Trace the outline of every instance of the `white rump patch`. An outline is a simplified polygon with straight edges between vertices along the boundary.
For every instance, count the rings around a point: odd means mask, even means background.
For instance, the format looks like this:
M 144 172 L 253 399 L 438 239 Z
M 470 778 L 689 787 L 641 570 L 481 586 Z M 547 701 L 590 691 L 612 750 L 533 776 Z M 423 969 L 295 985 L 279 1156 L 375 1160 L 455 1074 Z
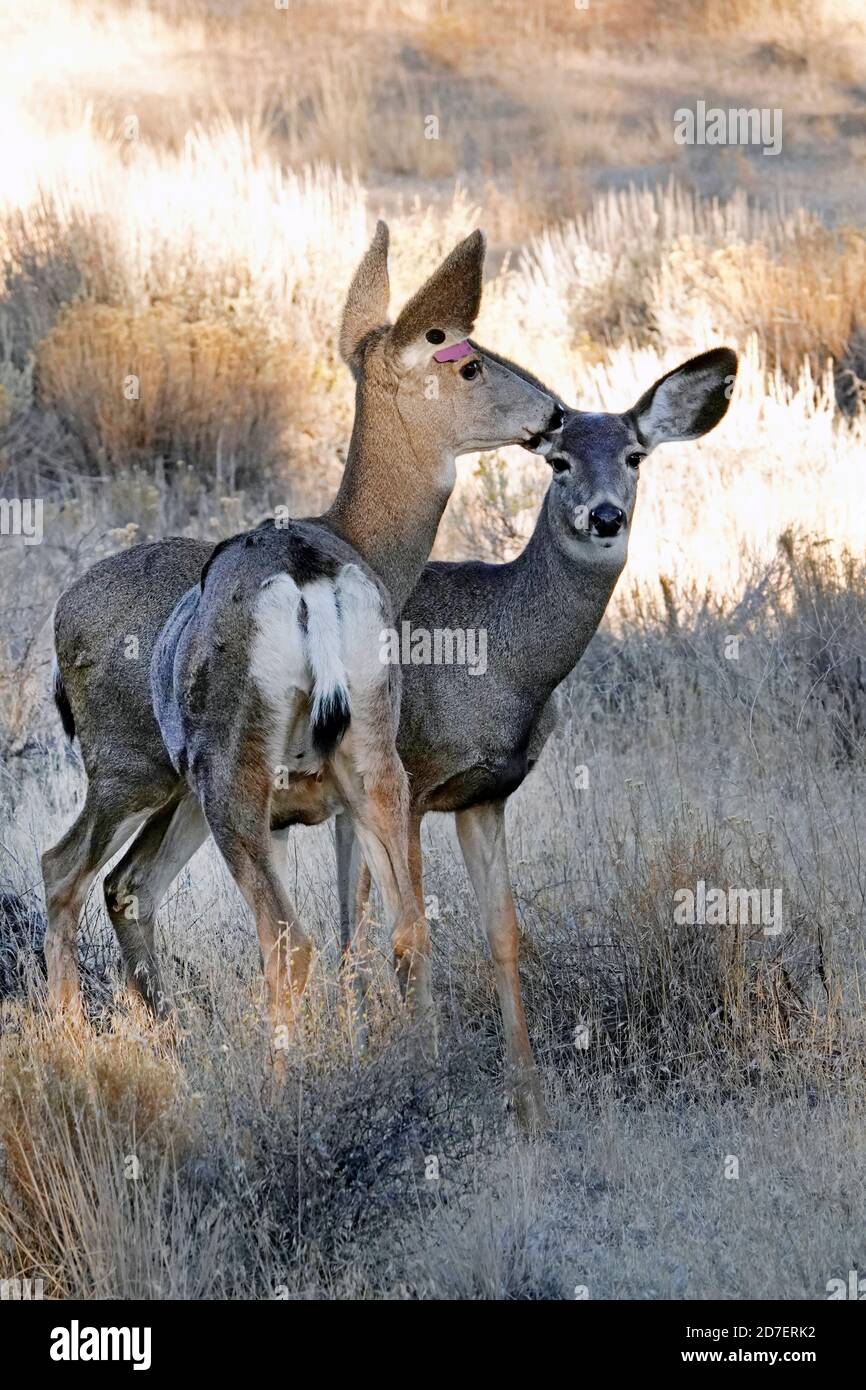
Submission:
M 387 622 L 379 591 L 356 564 L 346 564 L 336 579 L 343 632 L 343 659 L 348 678 L 350 695 L 353 699 L 358 695 L 388 683 L 388 667 L 381 659 L 381 633 Z
M 287 715 L 292 691 L 299 690 L 309 693 L 312 683 L 306 660 L 298 616 L 301 593 L 294 580 L 286 572 L 273 576 L 264 582 L 254 608 L 255 633 L 253 637 L 250 662 L 251 677 L 261 693 L 276 712 Z
M 274 575 L 262 584 L 254 610 L 254 629 L 250 660 L 250 676 L 278 721 L 273 733 L 273 751 L 277 761 L 284 755 L 297 691 L 313 698 L 313 718 L 332 702 L 347 704 L 354 724 L 362 727 L 368 710 L 372 712 L 371 697 L 389 681 L 389 669 L 380 659 L 381 633 L 387 619 L 379 591 L 356 564 L 344 565 L 334 580 L 315 579 L 301 589 L 287 572 Z M 297 727 L 292 735 L 293 767 L 307 771 L 306 761 L 299 763 L 296 754 L 308 744 L 310 734 Z M 302 599 L 306 608 L 306 631 L 302 630 L 298 612 Z

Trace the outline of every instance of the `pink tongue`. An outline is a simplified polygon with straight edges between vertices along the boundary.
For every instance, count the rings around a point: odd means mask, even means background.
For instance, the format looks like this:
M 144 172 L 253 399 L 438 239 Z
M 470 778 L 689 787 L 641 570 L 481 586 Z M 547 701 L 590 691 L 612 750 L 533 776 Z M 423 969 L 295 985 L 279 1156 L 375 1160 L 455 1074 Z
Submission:
M 468 356 L 472 355 L 475 350 L 467 340 L 465 340 L 434 353 L 434 360 L 441 362 L 456 361 Z

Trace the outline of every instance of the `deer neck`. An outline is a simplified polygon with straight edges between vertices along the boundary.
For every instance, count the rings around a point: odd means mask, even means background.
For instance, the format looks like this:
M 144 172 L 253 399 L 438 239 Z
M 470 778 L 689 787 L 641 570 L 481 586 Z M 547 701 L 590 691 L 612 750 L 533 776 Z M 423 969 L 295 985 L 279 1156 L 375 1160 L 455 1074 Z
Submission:
M 355 419 L 347 460 L 337 498 L 321 519 L 357 551 L 386 586 L 396 612 L 400 610 L 416 584 L 432 550 L 440 521 L 453 489 L 456 475 L 454 455 L 434 447 L 433 442 L 410 434 L 392 401 L 374 410 L 360 387 L 357 394 Z
M 617 567 L 598 564 L 590 558 L 565 554 L 556 542 L 550 520 L 546 494 L 533 535 L 519 557 L 506 568 L 510 573 L 502 595 L 510 630 L 527 634 L 527 641 L 512 646 L 527 687 L 545 700 L 578 662 L 601 621 L 621 571 Z

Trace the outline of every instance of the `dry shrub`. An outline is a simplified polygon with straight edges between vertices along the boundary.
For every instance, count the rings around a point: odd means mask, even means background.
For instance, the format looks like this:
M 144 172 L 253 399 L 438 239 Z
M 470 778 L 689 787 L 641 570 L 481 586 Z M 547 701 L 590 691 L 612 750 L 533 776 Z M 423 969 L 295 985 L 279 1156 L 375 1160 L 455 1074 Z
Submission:
M 460 493 L 451 504 L 441 525 L 434 555 L 472 555 L 484 560 L 498 562 L 522 548 L 521 522 L 525 519 L 527 509 L 536 507 L 544 493 L 546 480 L 543 474 L 530 473 L 516 481 L 501 454 L 495 453 L 481 459 L 472 474 L 472 489 Z
M 574 1297 L 573 1267 L 566 1255 L 561 1211 L 557 1211 L 553 1193 L 562 1198 L 564 1185 L 560 1173 L 552 1171 L 549 1155 L 541 1145 L 513 1145 L 507 1163 L 487 1162 L 485 1181 L 474 1194 L 471 1203 L 441 1205 L 436 1220 L 424 1222 L 417 1235 L 419 1273 L 416 1296 L 435 1299 L 531 1301 L 544 1301 Z
M 729 0 L 723 8 L 711 0 L 698 0 L 689 10 L 689 29 L 702 30 L 717 39 L 728 39 L 733 32 L 749 37 L 777 40 L 780 45 L 793 46 L 797 52 L 809 58 L 816 45 L 821 45 L 823 41 L 850 38 L 863 30 L 864 18 L 859 0 Z M 657 9 L 671 19 L 679 14 L 678 7 L 669 0 L 656 0 Z
M 699 197 L 672 179 L 665 186 L 612 190 L 595 198 L 588 211 L 535 237 L 521 259 L 520 275 L 551 328 L 569 334 L 573 343 L 587 335 L 595 342 L 608 344 L 626 339 L 637 343 L 656 342 L 658 296 L 653 282 L 671 249 L 683 237 L 710 248 L 734 240 L 756 240 L 782 234 L 787 225 L 754 207 L 741 191 L 725 202 Z M 683 334 L 670 335 L 667 323 L 661 337 L 667 343 L 680 341 Z
M 672 182 L 662 189 L 612 192 L 595 199 L 588 212 L 534 237 L 517 271 L 502 278 L 502 291 L 530 327 L 542 316 L 551 332 L 564 338 L 585 364 L 608 357 L 616 345 L 690 349 L 723 336 L 744 345 L 753 337 L 765 362 L 796 386 L 806 366 L 818 382 L 829 358 L 848 374 L 847 399 L 853 403 L 864 354 L 861 341 L 866 310 L 866 238 L 855 228 L 828 230 L 804 214 L 785 218 L 759 209 L 739 193 L 726 202 L 700 198 Z
M 12 656 L 8 639 L 4 635 L 0 639 L 0 749 L 5 757 L 22 752 L 29 743 L 43 697 L 41 673 L 34 667 L 29 650 L 24 656 Z
M 127 1251 L 126 1263 L 144 1276 L 148 1260 L 158 1270 L 159 1211 L 168 1188 L 168 1178 L 189 1148 L 191 1133 L 174 1066 L 129 1037 L 76 1038 L 52 1025 L 49 1037 L 29 1029 L 17 1050 L 10 1037 L 0 1068 L 0 1249 L 15 1277 L 46 1277 L 53 1296 L 114 1296 L 120 1277 L 116 1265 Z M 139 1297 L 151 1291 L 141 1286 Z
M 675 895 L 683 888 L 695 892 L 698 881 L 727 890 L 731 884 L 772 891 L 783 883 L 775 847 L 745 835 L 739 842 L 736 834 L 687 810 L 662 834 L 639 836 L 626 873 L 620 874 L 602 932 L 613 932 L 623 984 L 616 1006 L 602 1023 L 609 1043 L 629 1066 L 651 1075 L 686 1075 L 709 1065 L 715 1071 L 765 1065 L 769 1056 L 795 1041 L 795 1023 L 804 1007 L 784 963 L 784 938 L 763 937 L 761 924 L 683 925 L 674 921 Z M 789 893 L 782 893 L 789 931 L 792 923 Z
M 423 40 L 425 48 L 452 62 L 455 54 L 496 52 L 499 58 L 504 53 L 517 54 L 524 63 L 529 46 L 559 43 L 570 47 L 617 46 L 623 42 L 634 43 L 635 34 L 658 21 L 659 0 L 607 0 L 602 4 L 590 2 L 579 10 L 576 5 L 563 5 L 560 0 L 535 0 L 531 6 L 515 6 L 512 0 L 491 0 L 483 9 L 469 7 L 457 0 L 428 0 L 424 17 Z
M 659 1094 L 712 1084 L 723 1091 L 759 1083 L 784 1088 L 794 1076 L 823 1085 L 837 1073 L 839 1055 L 848 1027 L 838 975 L 841 963 L 824 958 L 824 923 L 812 920 L 783 868 L 781 853 L 768 834 L 754 831 L 746 820 L 731 826 L 687 806 L 665 826 L 644 827 L 611 819 L 599 830 L 598 859 L 610 875 L 599 891 L 526 890 L 521 961 L 524 1000 L 534 1051 L 549 1072 L 559 1072 L 569 1085 L 598 1082 L 606 1074 L 628 1093 Z M 761 923 L 691 925 L 675 921 L 676 893 L 687 888 L 694 894 L 699 879 L 710 888 L 782 889 L 782 933 L 765 937 Z M 452 987 L 476 1030 L 499 1032 L 492 973 L 486 965 L 452 965 Z M 560 879 L 572 877 L 557 846 L 549 867 Z M 846 1062 L 856 1072 L 857 1056 L 852 1050 Z
M 175 308 L 161 303 L 138 311 L 101 304 L 75 303 L 64 307 L 36 353 L 39 389 L 43 405 L 57 412 L 78 443 L 89 467 L 100 472 L 161 459 L 171 463 L 182 459 L 193 466 L 241 481 L 249 471 L 266 471 L 279 459 L 292 396 L 291 370 L 285 345 L 273 340 L 260 325 L 231 318 L 187 322 Z M 130 377 L 138 378 L 138 399 L 128 399 L 124 389 Z
M 660 712 L 675 735 L 685 743 L 691 737 L 713 732 L 719 718 L 731 734 L 731 720 L 746 726 L 750 739 L 772 739 L 776 751 L 796 744 L 797 755 L 831 763 L 841 759 L 855 768 L 861 766 L 864 748 L 863 698 L 866 687 L 866 568 L 860 557 L 826 539 L 792 529 L 780 536 L 775 557 L 753 563 L 734 602 L 711 583 L 674 586 L 665 575 L 659 577 L 655 595 L 642 585 L 624 589 L 615 632 L 607 620 L 563 688 L 565 719 L 574 733 L 589 722 L 606 728 L 615 720 L 619 738 L 634 742 L 647 736 L 652 719 Z M 733 634 L 739 639 L 735 657 L 726 655 Z
M 369 1273 L 379 1291 L 387 1292 L 387 1272 L 376 1269 L 390 1241 L 447 1202 L 458 1202 L 474 1189 L 478 1162 L 501 1138 L 502 1104 L 481 1070 L 482 1049 L 445 1031 L 436 1067 L 418 1061 L 415 1040 L 402 1015 L 397 1031 L 378 1039 L 362 1063 L 353 1062 L 335 1018 L 320 1019 L 288 1057 L 288 1073 L 280 1084 L 271 1077 L 255 1018 L 245 1009 L 227 1032 L 225 1016 L 196 1015 L 194 1036 L 175 1053 L 163 1047 L 149 1023 L 143 1036 L 115 1016 L 116 1034 L 76 1039 L 20 1009 L 9 1021 L 6 1056 L 0 1055 L 0 1267 L 3 1277 L 43 1278 L 49 1296 L 114 1298 L 275 1297 L 282 1283 L 295 1295 L 332 1286 L 351 1261 Z
M 454 177 L 460 168 L 462 150 L 459 135 L 468 122 L 436 79 L 395 66 L 386 81 L 366 55 L 328 51 L 317 54 L 299 84 L 296 74 L 270 92 L 263 118 L 267 134 L 285 148 L 288 161 L 296 168 L 306 162 L 319 162 L 347 170 L 428 179 Z M 424 135 L 427 116 L 436 115 L 442 125 L 436 139 Z
M 65 206 L 61 212 L 54 197 L 44 193 L 38 201 L 25 209 L 10 209 L 0 222 L 0 270 L 2 289 L 0 304 L 0 328 L 3 361 L 11 364 L 20 372 L 25 370 L 37 344 L 54 323 L 61 308 L 76 298 L 106 300 L 122 291 L 123 275 L 112 234 L 98 214 L 80 206 Z
M 809 684 L 806 700 L 801 704 L 799 719 L 823 719 L 830 725 L 832 758 L 835 764 L 861 768 L 866 754 L 866 614 L 862 561 L 846 550 L 838 558 L 822 543 L 787 532 L 780 539 L 780 549 L 790 574 L 795 619 L 799 619 L 799 646 L 800 668 Z
M 264 1109 L 258 1095 L 224 1094 L 211 1116 L 223 1133 L 234 1131 L 244 1162 L 234 1164 L 216 1136 L 210 1150 L 221 1169 L 215 1179 L 229 1205 L 253 1206 L 258 1241 L 267 1240 L 269 1264 L 333 1270 L 353 1244 L 386 1239 L 392 1224 L 437 1201 L 455 1199 L 472 1185 L 472 1166 L 466 1160 L 489 1149 L 499 1128 L 501 1107 L 490 1103 L 479 1066 L 480 1049 L 444 1035 L 436 1067 L 428 1068 L 415 1056 L 416 1041 L 403 1018 L 394 1037 L 379 1040 L 360 1064 L 353 1064 L 326 1034 L 289 1058 L 289 1075 Z M 436 1158 L 438 1178 L 425 1177 L 425 1160 Z
M 739 193 L 724 203 L 698 197 L 672 182 L 662 189 L 616 191 L 596 199 L 588 213 L 536 237 L 523 259 L 522 274 L 544 298 L 551 323 L 569 332 L 574 350 L 582 344 L 691 345 L 724 335 L 743 345 L 754 334 L 767 363 L 796 384 L 806 362 L 817 380 L 829 359 L 856 368 L 851 358 L 866 318 L 866 238 L 858 228 L 827 229 L 805 214 L 789 217 L 762 211 Z
M 713 248 L 682 237 L 669 250 L 653 289 L 658 302 L 664 305 L 664 316 L 657 312 L 653 317 L 659 327 L 674 319 L 681 327 L 691 319 L 709 318 L 720 332 L 741 341 L 755 332 L 770 364 L 779 367 L 789 381 L 796 381 L 806 359 L 817 379 L 829 358 L 838 363 L 849 359 L 856 336 L 866 323 L 866 236 L 851 227 L 835 231 L 806 225 L 775 248 L 760 241 L 740 242 Z

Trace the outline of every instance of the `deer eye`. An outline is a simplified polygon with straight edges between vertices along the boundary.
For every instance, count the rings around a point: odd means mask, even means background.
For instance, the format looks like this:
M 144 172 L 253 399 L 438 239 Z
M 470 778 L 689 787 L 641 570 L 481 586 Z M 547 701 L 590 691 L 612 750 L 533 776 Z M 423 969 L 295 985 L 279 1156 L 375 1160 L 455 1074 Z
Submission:
M 460 375 L 466 380 L 472 380 L 478 375 L 481 366 L 480 362 L 476 360 L 468 363 L 460 369 Z
M 631 451 L 626 457 L 626 461 L 627 465 L 633 468 L 638 468 L 640 464 L 646 456 L 643 452 Z
M 570 469 L 570 463 L 568 459 L 562 456 L 556 456 L 548 460 L 552 469 L 555 474 L 561 474 Z

